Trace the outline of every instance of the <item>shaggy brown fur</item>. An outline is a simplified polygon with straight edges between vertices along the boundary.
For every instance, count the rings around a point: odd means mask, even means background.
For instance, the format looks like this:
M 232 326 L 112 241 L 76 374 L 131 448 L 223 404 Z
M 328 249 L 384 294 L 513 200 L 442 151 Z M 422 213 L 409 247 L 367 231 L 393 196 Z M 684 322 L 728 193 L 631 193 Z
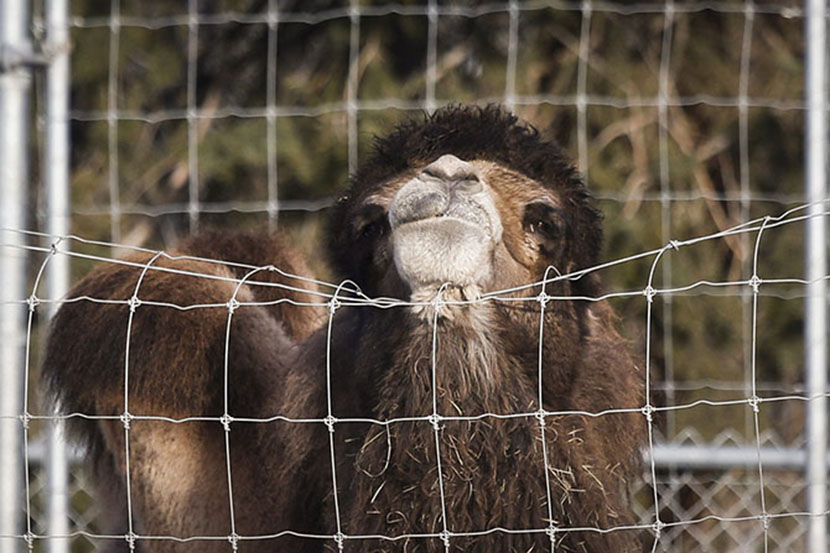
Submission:
M 502 222 L 507 253 L 495 252 L 496 275 L 492 290 L 540 280 L 549 264 L 568 272 L 596 264 L 601 239 L 600 220 L 580 179 L 556 147 L 500 109 L 447 108 L 423 120 L 406 123 L 388 137 L 377 142 L 375 153 L 359 171 L 333 214 L 328 243 L 339 270 L 370 294 L 408 299 L 409 292 L 392 259 L 394 243 L 384 211 L 397 190 L 412 174 L 446 153 L 475 163 L 492 189 Z M 547 528 L 547 499 L 539 422 L 533 418 L 500 419 L 486 416 L 474 421 L 441 421 L 440 446 L 448 530 L 452 532 L 478 532 L 496 527 L 517 530 Z M 345 424 L 336 426 L 340 510 L 344 533 L 393 535 L 441 532 L 443 528 L 433 429 L 428 421 L 393 423 L 386 428 L 375 425 Z M 491 302 L 458 309 L 452 317 L 439 318 L 436 371 L 438 412 L 444 416 L 524 413 L 537 411 L 539 303 Z M 431 373 L 432 313 L 406 309 L 342 308 L 334 320 L 332 349 L 333 411 L 336 417 L 368 417 L 380 419 L 431 415 L 433 407 Z M 644 416 L 632 413 L 590 417 L 573 415 L 548 417 L 546 423 L 553 520 L 557 528 L 594 527 L 605 529 L 632 523 L 626 490 L 627 481 L 635 472 L 645 429 Z M 637 408 L 645 403 L 641 382 L 644 377 L 615 328 L 614 317 L 606 303 L 559 301 L 548 303 L 544 327 L 543 404 L 549 411 Z M 319 376 L 325 368 L 325 334 L 321 331 L 304 346 L 301 367 L 312 367 L 300 387 L 313 391 L 305 402 L 293 401 L 283 408 L 296 416 L 324 416 L 325 393 Z M 620 552 L 640 550 L 635 531 L 601 533 L 586 531 L 557 533 L 557 551 Z M 498 551 L 543 551 L 550 547 L 547 534 L 493 534 L 481 537 L 452 537 L 451 550 Z M 392 543 L 378 540 L 347 542 L 348 551 L 442 551 L 441 540 L 414 538 Z M 534 204 L 541 197 L 552 198 L 560 208 L 553 241 L 536 242 Z M 601 286 L 595 275 L 547 286 L 548 295 L 597 295 Z M 323 459 L 318 469 L 324 475 L 326 443 L 315 443 L 307 462 Z M 331 496 L 324 511 L 333 532 Z M 524 293 L 535 296 L 542 290 L 537 286 Z
M 130 469 L 134 532 L 140 535 L 199 536 L 225 536 L 231 533 L 223 426 L 216 422 L 168 422 L 133 420 L 130 424 Z M 138 305 L 130 332 L 129 413 L 175 418 L 223 415 L 224 348 L 228 309 L 223 306 L 181 311 L 168 306 Z M 81 301 L 64 304 L 54 319 L 46 353 L 43 376 L 64 411 L 98 415 L 121 415 L 124 411 L 124 369 L 129 307 L 122 304 L 104 304 Z M 299 307 L 284 302 L 267 307 L 240 307 L 235 311 L 231 328 L 229 358 L 229 411 L 235 417 L 265 417 L 275 415 L 297 341 L 304 338 L 321 323 L 319 308 Z M 234 423 L 230 434 L 236 532 L 245 536 L 283 529 L 300 520 L 295 529 L 315 530 L 313 519 L 302 500 L 287 504 L 284 477 L 280 470 L 284 445 L 278 437 L 288 435 L 284 422 L 264 424 Z M 68 420 L 73 434 L 87 445 L 103 514 L 101 533 L 122 535 L 128 532 L 124 430 L 121 420 L 89 420 L 74 418 Z M 152 266 L 218 277 L 213 279 L 148 269 L 137 294 L 142 301 L 160 301 L 182 306 L 229 302 L 236 284 L 229 279 L 242 278 L 250 269 L 199 261 L 158 259 Z M 309 274 L 304 261 L 277 236 L 205 233 L 182 244 L 177 254 L 220 259 L 259 266 L 272 264 L 291 274 Z M 133 296 L 140 273 L 152 256 L 142 253 L 126 259 L 137 265 L 110 264 L 100 266 L 70 290 L 69 298 L 88 297 L 123 301 Z M 271 287 L 243 285 L 237 297 L 238 301 L 321 301 L 314 295 Z M 167 551 L 228 551 L 228 541 L 205 541 L 194 544 L 138 540 L 138 550 Z M 271 272 L 258 272 L 249 281 L 274 282 L 306 289 L 309 284 Z M 127 551 L 124 540 L 101 542 L 108 551 Z M 274 544 L 264 541 L 242 550 L 270 551 Z
M 578 527 L 610 528 L 632 523 L 625 485 L 636 469 L 645 426 L 642 414 L 554 415 L 544 420 L 550 489 L 546 489 L 540 425 L 535 417 L 493 417 L 538 411 L 539 306 L 537 302 L 487 302 L 446 309 L 437 321 L 437 412 L 445 417 L 472 416 L 475 420 L 441 420 L 437 451 L 432 423 L 423 420 L 394 422 L 384 426 L 368 422 L 340 422 L 333 425 L 341 530 L 346 536 L 422 534 L 480 532 L 498 527 L 519 532 L 450 537 L 450 550 L 500 552 L 549 550 L 548 535 L 521 531 L 546 529 L 552 511 L 558 551 L 617 553 L 640 549 L 633 531 L 567 531 Z M 447 153 L 473 164 L 486 181 L 505 231 L 492 259 L 494 276 L 482 292 L 539 281 L 550 264 L 564 273 L 595 264 L 601 241 L 600 218 L 576 172 L 556 147 L 500 109 L 449 108 L 403 125 L 378 144 L 333 211 L 327 241 L 334 267 L 370 295 L 409 299 L 413 291 L 397 269 L 387 210 L 398 189 L 427 165 Z M 384 419 L 432 415 L 432 310 L 428 308 L 341 307 L 334 317 L 330 341 L 332 412 L 336 418 Z M 244 536 L 292 531 L 333 536 L 337 531 L 327 428 L 319 423 L 234 423 L 230 434 L 236 532 Z M 132 486 L 137 533 L 148 535 L 226 535 L 230 532 L 223 429 L 215 422 L 170 423 L 134 420 L 130 431 Z M 229 411 L 234 417 L 279 415 L 320 419 L 327 415 L 327 328 L 317 330 L 297 349 L 292 338 L 302 338 L 320 321 L 317 313 L 304 320 L 301 308 L 240 307 L 232 319 Z M 227 309 L 176 310 L 142 305 L 136 311 L 130 347 L 130 413 L 177 417 L 222 414 L 222 364 Z M 616 330 L 613 313 L 605 303 L 550 301 L 544 321 L 542 401 L 548 411 L 636 408 L 644 404 L 641 373 Z M 82 302 L 65 304 L 54 322 L 44 371 L 65 410 L 117 415 L 124 411 L 123 374 L 128 308 Z M 277 240 L 249 237 L 240 242 L 216 235 L 184 244 L 182 252 L 261 265 L 283 259 L 289 272 L 297 262 Z M 139 297 L 183 304 L 228 301 L 234 284 L 148 271 Z M 74 422 L 91 447 L 101 483 L 123 482 L 124 432 L 120 421 Z M 131 297 L 140 268 L 106 266 L 87 277 L 70 294 L 123 299 Z M 444 543 L 434 536 L 398 539 L 345 539 L 345 551 L 444 551 Z M 272 540 L 239 542 L 242 551 L 336 551 L 335 540 L 285 536 Z M 596 276 L 547 285 L 550 295 L 596 295 L 602 289 Z M 160 261 L 156 264 L 222 276 L 239 276 L 247 271 L 190 261 Z M 226 542 L 200 542 L 195 548 L 161 541 L 139 541 L 146 551 L 229 550 Z M 436 455 L 441 457 L 446 522 L 443 518 Z M 261 288 L 244 286 L 239 299 L 259 297 Z M 112 505 L 124 505 L 123 489 L 111 487 Z M 539 295 L 538 285 L 516 295 Z

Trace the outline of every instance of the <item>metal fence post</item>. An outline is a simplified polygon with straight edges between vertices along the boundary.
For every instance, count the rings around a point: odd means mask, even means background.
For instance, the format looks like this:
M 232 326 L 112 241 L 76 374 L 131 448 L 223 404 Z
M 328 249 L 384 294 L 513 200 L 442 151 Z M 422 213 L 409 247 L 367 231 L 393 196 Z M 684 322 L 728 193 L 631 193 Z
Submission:
M 813 553 L 827 552 L 827 522 L 824 514 L 827 508 L 827 467 L 825 461 L 827 446 L 827 403 L 825 395 L 827 382 L 827 288 L 826 284 L 827 248 L 826 218 L 817 215 L 828 208 L 826 204 L 818 203 L 827 200 L 827 139 L 826 20 L 826 0 L 807 0 L 806 36 L 807 40 L 806 90 L 807 100 L 806 125 L 806 200 L 813 203 L 809 211 L 816 216 L 807 220 L 805 247 L 806 277 L 809 282 L 805 304 L 805 367 L 808 392 L 811 399 L 807 413 L 807 508 L 811 514 L 806 551 Z
M 12 552 L 21 550 L 21 541 L 7 536 L 19 536 L 24 534 L 22 492 L 24 483 L 22 426 L 19 418 L 22 413 L 26 308 L 25 304 L 13 303 L 26 297 L 26 272 L 27 258 L 25 251 L 15 246 L 25 243 L 25 239 L 20 235 L 3 230 L 0 252 L 0 391 L 0 537 L 0 552 Z M 30 52 L 28 0 L 4 0 L 0 5 L 0 199 L 0 228 L 22 229 L 26 227 L 27 193 L 29 102 L 31 76 L 24 60 Z
M 51 57 L 46 71 L 45 118 L 45 147 L 43 168 L 46 203 L 46 232 L 53 236 L 65 236 L 70 232 L 69 151 L 69 113 L 70 60 L 67 0 L 46 0 L 45 7 L 46 48 Z M 48 535 L 53 536 L 67 535 L 69 531 L 68 507 L 69 501 L 68 481 L 69 475 L 63 421 L 55 420 L 51 426 L 48 439 L 47 476 L 48 506 Z M 61 298 L 67 293 L 70 283 L 70 273 L 69 256 L 55 255 L 49 262 L 47 273 L 48 297 L 53 300 Z M 48 553 L 68 553 L 70 540 L 52 538 L 48 542 Z M 56 307 L 49 311 L 50 317 L 55 313 Z

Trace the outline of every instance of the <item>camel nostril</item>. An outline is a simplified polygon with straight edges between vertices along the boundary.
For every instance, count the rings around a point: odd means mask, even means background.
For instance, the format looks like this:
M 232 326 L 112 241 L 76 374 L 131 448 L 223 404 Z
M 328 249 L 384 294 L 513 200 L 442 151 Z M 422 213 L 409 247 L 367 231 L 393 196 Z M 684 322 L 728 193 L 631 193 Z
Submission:
M 439 216 L 446 212 L 450 198 L 445 188 L 430 188 L 424 189 L 421 184 L 415 181 L 415 185 L 411 184 L 401 189 L 391 204 L 389 212 L 389 222 L 393 229 L 402 224 L 415 221 Z
M 426 167 L 422 172 L 421 175 L 427 177 L 431 179 L 440 180 L 446 180 L 446 175 L 435 169 L 430 167 Z
M 481 180 L 476 175 L 470 175 L 472 176 L 450 183 L 450 189 L 452 193 L 457 193 L 471 195 L 482 192 L 483 188 Z

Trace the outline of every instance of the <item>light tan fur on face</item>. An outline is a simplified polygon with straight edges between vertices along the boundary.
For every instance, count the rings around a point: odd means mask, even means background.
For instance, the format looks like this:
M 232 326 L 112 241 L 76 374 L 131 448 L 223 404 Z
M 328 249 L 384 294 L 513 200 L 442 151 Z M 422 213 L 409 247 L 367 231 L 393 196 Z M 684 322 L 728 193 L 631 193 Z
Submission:
M 554 193 L 527 177 L 490 161 L 474 160 L 469 162 L 483 182 L 488 204 L 494 207 L 493 218 L 498 221 L 499 231 L 494 237 L 467 222 L 458 222 L 453 220 L 431 219 L 405 224 L 394 228 L 389 239 L 395 265 L 399 274 L 411 287 L 410 301 L 418 303 L 434 302 L 442 286 L 441 300 L 450 302 L 475 300 L 486 292 L 509 288 L 530 282 L 543 270 L 539 249 L 528 237 L 522 223 L 523 209 L 529 202 L 543 200 L 555 205 L 560 202 Z M 365 202 L 389 209 L 404 187 L 416 181 L 421 171 L 413 171 L 385 185 Z M 433 309 L 420 306 L 412 307 L 422 318 L 430 318 Z M 448 305 L 439 313 L 440 317 L 452 317 L 458 306 Z
M 480 171 L 489 182 L 499 183 L 491 188 L 494 190 L 494 202 L 499 212 L 504 230 L 503 240 L 506 251 L 517 265 L 521 275 L 513 275 L 513 282 L 506 282 L 498 288 L 505 288 L 528 282 L 542 260 L 539 252 L 528 238 L 522 226 L 523 208 L 532 201 L 545 200 L 555 205 L 560 203 L 559 198 L 552 192 L 526 176 L 492 162 L 476 160 L 475 164 L 480 167 Z

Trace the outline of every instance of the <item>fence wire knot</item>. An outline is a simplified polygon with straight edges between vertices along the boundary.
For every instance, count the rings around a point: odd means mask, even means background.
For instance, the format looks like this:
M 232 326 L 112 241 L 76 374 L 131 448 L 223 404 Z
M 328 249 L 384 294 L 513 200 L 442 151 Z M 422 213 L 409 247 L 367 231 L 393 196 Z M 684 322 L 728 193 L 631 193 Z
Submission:
M 26 301 L 27 304 L 30 312 L 34 312 L 41 302 L 39 298 L 34 294 L 32 294 Z
M 141 300 L 139 299 L 137 295 L 133 295 L 128 301 L 129 308 L 131 313 L 134 313 L 137 307 L 141 306 Z
M 228 542 L 231 544 L 233 552 L 238 550 L 238 544 L 240 537 L 236 532 L 232 532 L 228 537 Z
M 538 420 L 540 426 L 544 427 L 546 424 L 546 416 L 547 414 L 545 410 L 540 408 L 539 410 L 534 413 L 534 417 Z
M 133 532 L 131 531 L 124 535 L 124 538 L 126 542 L 127 542 L 130 550 L 133 551 L 135 550 L 135 543 L 138 536 Z
M 119 418 L 123 425 L 125 429 L 125 430 L 129 430 L 130 428 L 133 417 L 129 412 L 123 412 L 125 413 L 121 414 Z
M 437 18 L 439 14 L 437 6 L 431 3 L 430 3 L 427 10 L 428 18 L 431 19 Z
M 222 425 L 225 431 L 226 432 L 230 432 L 230 425 L 234 420 L 232 416 L 226 413 L 219 418 L 219 421 Z
M 332 297 L 328 304 L 329 311 L 332 316 L 341 305 L 341 303 L 336 297 Z
M 765 512 L 760 515 L 759 516 L 759 520 L 761 521 L 764 532 L 768 530 L 770 526 L 770 517 L 769 513 Z
M 748 403 L 751 407 L 753 411 L 753 412 L 758 413 L 759 411 L 759 404 L 760 404 L 762 400 L 759 396 L 755 395 L 754 395 L 749 398 L 748 399 Z
M 656 290 L 650 285 L 649 285 L 643 290 L 643 294 L 646 298 L 649 304 L 653 302 L 653 298 L 656 294 Z
M 545 529 L 545 533 L 549 538 L 552 544 L 554 544 L 555 543 L 556 535 L 558 528 L 551 522 L 547 528 Z
M 324 425 L 325 424 L 328 429 L 330 433 L 334 433 L 334 429 L 335 425 L 337 422 L 337 418 L 331 415 L 327 415 L 323 420 Z
M 29 425 L 32 418 L 31 414 L 27 412 L 24 412 L 18 417 L 21 422 L 24 429 L 27 430 L 29 429 Z
M 547 304 L 551 299 L 551 298 L 544 290 L 537 296 L 537 300 L 540 304 L 542 308 L 542 309 L 546 308 Z
M 345 536 L 346 535 L 341 532 L 337 532 L 333 537 L 333 539 L 337 545 L 338 551 L 343 551 L 344 547 Z
M 433 413 L 427 417 L 427 419 L 433 427 L 435 430 L 439 430 L 439 425 L 442 419 L 442 417 L 436 413 Z
M 655 537 L 659 538 L 662 532 L 666 525 L 662 521 L 658 519 L 659 520 L 656 520 L 652 526 L 652 528 L 655 534 Z
M 750 282 L 748 282 L 751 287 L 753 291 L 756 295 L 759 291 L 759 286 L 763 283 L 762 279 L 757 276 L 758 275 L 753 275 L 749 281 Z
M 668 242 L 668 246 L 675 250 L 675 251 L 679 251 L 681 245 L 679 241 L 674 239 Z
M 438 534 L 440 539 L 443 543 L 446 549 L 450 547 L 450 542 L 451 534 L 448 530 L 444 530 Z
M 653 421 L 653 416 L 654 408 L 651 404 L 647 404 L 641 408 L 641 413 L 645 416 L 648 423 L 652 423 Z
M 23 536 L 23 538 L 27 545 L 27 549 L 31 551 L 32 550 L 34 545 L 35 535 L 31 532 L 26 532 Z
M 59 239 L 54 242 L 51 243 L 49 249 L 49 254 L 53 256 L 57 254 L 58 252 L 57 247 L 61 240 L 62 239 Z
M 228 309 L 229 313 L 233 314 L 240 306 L 240 302 L 235 298 L 231 298 L 227 303 L 226 305 Z

